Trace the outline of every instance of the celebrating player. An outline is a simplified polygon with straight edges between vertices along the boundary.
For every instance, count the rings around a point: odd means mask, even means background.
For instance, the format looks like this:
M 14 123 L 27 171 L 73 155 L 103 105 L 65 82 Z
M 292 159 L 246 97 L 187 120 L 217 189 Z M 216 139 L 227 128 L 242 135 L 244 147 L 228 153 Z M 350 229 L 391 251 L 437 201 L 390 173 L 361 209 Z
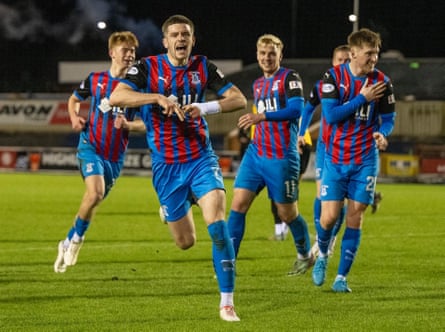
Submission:
M 111 59 L 111 65 L 108 71 L 91 73 L 72 94 L 68 101 L 68 110 L 73 129 L 80 133 L 77 155 L 80 169 L 85 185 L 85 191 L 73 225 L 69 231 L 66 239 L 59 242 L 57 259 L 54 264 L 54 272 L 63 273 L 68 267 L 76 264 L 79 252 L 84 240 L 84 235 L 88 228 L 93 217 L 96 208 L 107 195 L 115 183 L 121 171 L 128 142 L 128 129 L 114 128 L 114 121 L 119 110 L 109 105 L 109 96 L 118 83 L 120 78 L 124 77 L 128 69 L 134 63 L 136 47 L 138 47 L 138 40 L 132 32 L 124 31 L 111 34 L 108 41 L 109 55 Z M 79 113 L 80 103 L 91 96 L 90 109 L 86 120 Z M 129 110 L 126 115 L 130 121 L 134 116 L 134 110 Z
M 322 87 L 322 101 L 323 141 L 326 147 L 320 194 L 322 205 L 320 223 L 317 228 L 319 252 L 312 274 L 313 283 L 319 287 L 325 282 L 328 259 L 327 251 L 333 228 L 344 203 L 347 198 L 346 227 L 342 240 L 341 255 L 337 275 L 332 286 L 333 292 L 351 292 L 346 280 L 359 247 L 364 213 L 368 205 L 372 203 L 378 171 L 378 151 L 386 149 L 388 143 L 387 136 L 393 131 L 395 116 L 395 100 L 390 79 L 382 72 L 375 68 L 381 44 L 380 34 L 364 28 L 349 35 L 347 40 L 351 50 L 351 62 L 332 67 L 324 76 Z
M 110 99 L 111 104 L 123 106 L 141 106 L 141 117 L 147 129 L 147 142 L 152 154 L 153 184 L 161 204 L 164 215 L 177 246 L 186 250 L 195 244 L 196 235 L 191 206 L 194 198 L 201 209 L 213 244 L 213 262 L 221 293 L 220 310 L 220 318 L 227 321 L 240 321 L 234 310 L 233 295 L 235 276 L 235 255 L 225 220 L 225 192 L 221 170 L 210 142 L 208 127 L 205 116 L 221 112 L 229 112 L 245 108 L 247 103 L 245 98 L 238 88 L 224 78 L 220 70 L 204 56 L 190 54 L 195 43 L 194 23 L 185 16 L 175 15 L 168 18 L 162 26 L 164 46 L 168 53 L 144 58 L 130 69 L 125 79 L 117 86 Z M 156 104 L 158 98 L 165 98 L 175 103 L 175 107 L 168 111 Z M 207 89 L 214 91 L 221 99 L 205 102 L 204 97 Z M 135 124 L 123 121 L 122 125 L 131 129 Z
M 257 61 L 264 74 L 253 83 L 254 102 L 258 113 L 249 113 L 239 117 L 238 126 L 243 130 L 255 124 L 255 131 L 251 142 L 241 162 L 234 185 L 234 194 L 228 221 L 230 235 L 233 240 L 236 254 L 238 253 L 245 229 L 246 215 L 259 190 L 267 186 L 270 199 L 275 202 L 281 220 L 287 223 L 293 236 L 297 252 L 297 259 L 290 274 L 304 274 L 313 263 L 313 259 L 310 253 L 310 240 L 306 222 L 297 210 L 299 171 L 299 154 L 297 150 L 298 121 L 304 104 L 302 82 L 300 76 L 295 71 L 280 66 L 283 55 L 283 43 L 276 35 L 267 34 L 260 37 L 257 42 Z

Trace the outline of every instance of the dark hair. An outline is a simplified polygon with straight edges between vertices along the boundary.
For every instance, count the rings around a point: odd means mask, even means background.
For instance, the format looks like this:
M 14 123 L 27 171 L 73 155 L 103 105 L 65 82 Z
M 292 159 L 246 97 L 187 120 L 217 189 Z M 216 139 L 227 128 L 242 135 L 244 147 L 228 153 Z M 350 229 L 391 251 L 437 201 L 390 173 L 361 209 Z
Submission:
M 166 19 L 162 25 L 162 32 L 164 36 L 166 35 L 168 27 L 171 25 L 176 24 L 186 24 L 190 26 L 192 35 L 194 34 L 194 23 L 187 17 L 183 15 L 180 15 L 176 14 L 178 15 L 173 15 Z

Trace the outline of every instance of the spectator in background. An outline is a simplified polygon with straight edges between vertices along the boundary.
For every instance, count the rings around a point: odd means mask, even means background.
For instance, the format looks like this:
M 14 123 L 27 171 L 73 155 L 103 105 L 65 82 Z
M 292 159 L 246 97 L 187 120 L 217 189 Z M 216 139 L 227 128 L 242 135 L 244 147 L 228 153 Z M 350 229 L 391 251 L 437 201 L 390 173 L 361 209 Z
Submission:
M 72 126 L 75 131 L 80 133 L 77 155 L 81 174 L 85 184 L 85 191 L 73 225 L 68 232 L 66 239 L 59 242 L 58 253 L 54 266 L 54 271 L 58 273 L 64 273 L 68 267 L 76 264 L 79 252 L 84 240 L 84 235 L 87 230 L 94 215 L 96 208 L 108 194 L 119 176 L 121 171 L 128 142 L 128 130 L 114 127 L 114 121 L 120 109 L 109 105 L 109 96 L 121 78 L 125 77 L 127 70 L 134 64 L 136 48 L 139 44 L 135 35 L 128 31 L 111 33 L 108 42 L 108 52 L 111 59 L 111 65 L 108 71 L 90 73 L 87 77 L 73 93 L 68 100 L 68 110 Z M 80 103 L 91 97 L 90 108 L 87 119 L 83 118 L 79 113 Z M 135 110 L 129 110 L 126 116 L 130 119 L 134 118 Z

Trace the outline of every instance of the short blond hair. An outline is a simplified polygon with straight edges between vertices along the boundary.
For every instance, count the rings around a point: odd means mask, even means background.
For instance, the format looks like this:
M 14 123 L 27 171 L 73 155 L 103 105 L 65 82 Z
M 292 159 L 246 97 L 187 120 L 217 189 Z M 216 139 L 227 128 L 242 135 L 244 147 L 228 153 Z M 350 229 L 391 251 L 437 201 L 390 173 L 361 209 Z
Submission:
M 265 44 L 267 45 L 271 44 L 275 46 L 282 51 L 284 47 L 284 45 L 280 38 L 272 34 L 265 34 L 261 36 L 260 36 L 257 41 L 257 47 L 261 45 L 261 44 Z
M 137 38 L 133 32 L 129 31 L 118 31 L 120 32 L 115 32 L 111 34 L 108 40 L 108 49 L 110 50 L 114 48 L 114 47 L 123 43 L 127 43 L 132 46 L 136 47 L 140 46 Z

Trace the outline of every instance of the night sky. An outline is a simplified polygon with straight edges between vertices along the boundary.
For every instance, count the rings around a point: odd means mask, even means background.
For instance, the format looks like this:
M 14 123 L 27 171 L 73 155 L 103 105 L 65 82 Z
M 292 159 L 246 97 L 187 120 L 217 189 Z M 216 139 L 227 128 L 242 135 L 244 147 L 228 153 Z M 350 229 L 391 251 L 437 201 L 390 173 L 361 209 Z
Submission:
M 334 47 L 345 42 L 353 26 L 347 16 L 353 12 L 353 0 L 306 0 L 264 1 L 241 0 L 185 1 L 160 0 L 154 1 L 128 0 L 52 0 L 2 0 L 0 4 L 0 28 L 2 60 L 0 66 L 3 76 L 0 91 L 29 90 L 50 91 L 56 89 L 57 65 L 58 61 L 107 60 L 107 38 L 113 30 L 130 30 L 136 33 L 141 43 L 137 56 L 142 56 L 162 52 L 160 26 L 170 14 L 183 14 L 195 21 L 197 42 L 194 52 L 207 55 L 210 59 L 242 59 L 245 65 L 255 62 L 255 44 L 258 36 L 264 33 L 273 33 L 279 36 L 285 44 L 284 56 L 290 58 L 329 58 Z M 380 33 L 383 39 L 382 52 L 392 49 L 398 50 L 407 58 L 430 58 L 445 57 L 445 2 L 428 0 L 424 1 L 370 1 L 360 0 L 359 27 L 367 27 Z M 95 26 L 98 20 L 107 21 L 108 29 L 100 30 Z

